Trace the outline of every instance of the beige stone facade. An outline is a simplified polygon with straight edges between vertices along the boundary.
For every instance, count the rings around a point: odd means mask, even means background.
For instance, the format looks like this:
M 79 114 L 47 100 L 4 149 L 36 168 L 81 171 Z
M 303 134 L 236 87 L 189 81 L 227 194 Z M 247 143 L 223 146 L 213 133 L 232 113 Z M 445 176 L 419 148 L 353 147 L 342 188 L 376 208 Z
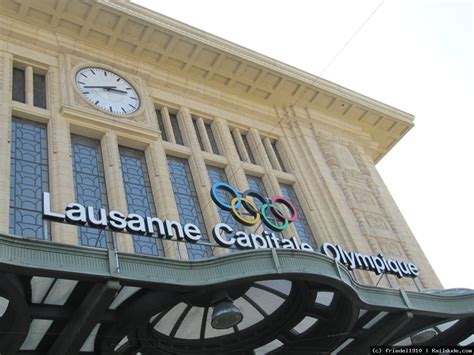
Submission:
M 413 116 L 336 85 L 122 0 L 103 0 L 89 1 L 67 0 L 52 1 L 0 0 L 0 165 L 0 232 L 9 233 L 9 208 L 11 117 L 18 117 L 47 124 L 50 186 L 53 208 L 60 210 L 75 199 L 70 136 L 74 134 L 100 139 L 107 185 L 109 208 L 126 212 L 127 206 L 119 155 L 119 145 L 138 149 L 145 152 L 157 213 L 161 218 L 179 220 L 167 165 L 167 155 L 188 159 L 208 232 L 220 219 L 209 197 L 210 184 L 206 166 L 224 167 L 230 183 L 242 190 L 248 188 L 247 175 L 261 176 L 269 194 L 281 194 L 280 183 L 293 185 L 317 243 L 330 242 L 340 244 L 347 249 L 373 255 L 382 252 L 387 256 L 414 262 L 422 274 L 417 280 L 419 288 L 430 289 L 442 286 L 377 172 L 375 165 L 413 125 Z M 141 109 L 133 115 L 112 115 L 95 108 L 81 96 L 74 83 L 75 73 L 86 66 L 98 66 L 120 74 L 134 85 L 141 99 Z M 415 289 L 412 280 L 398 280 L 392 276 L 381 278 L 369 272 L 356 272 L 357 280 L 364 284 Z M 26 103 L 12 101 L 12 69 L 15 65 L 26 69 Z M 33 107 L 33 72 L 46 73 L 47 109 Z M 52 223 L 52 241 L 78 245 L 77 227 Z M 186 258 L 186 247 L 182 244 L 165 241 L 165 256 Z M 185 145 L 176 144 L 169 116 L 170 112 L 176 114 Z M 118 237 L 120 251 L 134 252 L 131 235 L 121 233 Z M 214 154 L 204 124 L 209 122 L 221 155 Z M 245 133 L 256 162 L 252 164 L 243 146 L 241 133 Z M 168 142 L 162 139 L 155 110 L 160 110 Z M 286 172 L 270 147 L 275 142 Z M 192 121 L 194 117 L 202 140 L 202 150 Z M 286 236 L 298 234 L 291 225 Z M 215 254 L 226 253 L 226 249 L 216 248 Z

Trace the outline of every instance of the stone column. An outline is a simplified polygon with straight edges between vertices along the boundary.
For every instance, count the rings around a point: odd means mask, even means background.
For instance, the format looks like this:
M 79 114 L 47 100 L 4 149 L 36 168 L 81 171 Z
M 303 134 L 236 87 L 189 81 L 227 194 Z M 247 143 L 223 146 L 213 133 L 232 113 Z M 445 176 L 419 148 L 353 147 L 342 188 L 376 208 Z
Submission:
M 271 164 L 271 166 L 278 170 L 282 171 L 282 168 L 275 153 L 271 142 L 269 138 L 266 136 L 263 140 L 263 145 L 264 143 L 265 150 L 268 154 L 268 158 Z
M 25 69 L 25 103 L 28 105 L 33 105 L 34 103 L 34 96 L 33 75 L 33 70 L 32 66 L 28 65 Z
M 237 146 L 236 148 L 240 154 L 240 155 L 245 162 L 251 162 L 250 159 L 249 155 L 242 139 L 241 132 L 236 128 L 232 130 L 232 135 Z
M 51 118 L 47 125 L 48 133 L 48 151 L 51 200 L 52 208 L 57 211 L 63 211 L 67 204 L 76 200 L 75 193 L 74 184 L 72 152 L 71 146 L 69 125 L 67 121 L 59 112 L 60 103 L 59 80 L 58 68 L 50 67 L 47 76 L 47 90 L 49 98 L 49 109 L 51 113 Z M 69 244 L 79 244 L 76 226 L 51 222 L 52 241 Z
M 0 51 L 0 150 L 3 154 L 0 154 L 0 165 L 3 169 L 0 169 L 0 194 L 0 233 L 9 233 L 10 181 L 10 160 L 11 148 L 10 144 L 11 138 L 12 95 L 12 69 L 13 59 L 11 54 Z
M 176 143 L 176 142 L 173 131 L 169 114 L 167 107 L 162 107 L 161 112 L 161 114 L 165 131 L 167 137 L 169 142 Z
M 161 138 L 149 145 L 145 152 L 155 204 L 159 218 L 163 220 L 167 219 L 179 221 L 179 214 L 175 206 L 175 200 L 172 186 L 169 174 L 166 153 L 163 147 Z M 176 259 L 186 259 L 188 258 L 185 244 L 170 240 L 162 239 L 165 256 Z
M 101 140 L 102 154 L 103 152 L 104 170 L 106 178 L 107 193 L 110 210 L 117 210 L 125 214 L 128 210 L 121 167 L 120 157 L 116 133 L 112 131 L 107 131 Z M 117 233 L 117 239 L 118 243 L 117 248 L 122 252 L 134 253 L 134 248 L 133 239 L 132 235 L 124 233 Z
M 253 151 L 256 162 L 264 168 L 265 172 L 263 179 L 267 191 L 270 196 L 282 194 L 280 187 L 269 158 L 265 149 L 265 140 L 268 140 L 268 145 L 270 142 L 268 138 L 264 138 L 264 142 L 262 142 L 259 132 L 254 128 L 249 129 L 248 137 L 250 146 Z M 282 233 L 285 237 L 289 237 L 294 236 L 299 239 L 298 234 L 293 224 L 290 224 Z
M 226 157 L 228 163 L 225 169 L 229 183 L 242 191 L 248 189 L 248 185 L 241 161 L 231 135 L 230 130 L 225 120 L 217 117 L 214 124 L 216 128 L 217 135 L 215 137 L 220 150 Z
M 200 116 L 196 120 L 197 125 L 203 146 L 206 152 L 213 153 L 209 138 L 207 134 L 207 132 L 204 121 Z
M 214 242 L 212 235 L 212 227 L 220 221 L 219 216 L 210 197 L 210 188 L 211 188 L 206 165 L 200 147 L 197 137 L 196 137 L 191 115 L 189 109 L 185 107 L 181 107 L 178 116 L 182 135 L 185 142 L 191 149 L 191 156 L 189 160 L 189 163 L 195 186 L 199 200 L 203 218 L 206 223 L 207 234 L 210 242 Z M 219 254 L 228 253 L 228 250 L 223 248 L 214 248 L 214 254 L 219 255 Z

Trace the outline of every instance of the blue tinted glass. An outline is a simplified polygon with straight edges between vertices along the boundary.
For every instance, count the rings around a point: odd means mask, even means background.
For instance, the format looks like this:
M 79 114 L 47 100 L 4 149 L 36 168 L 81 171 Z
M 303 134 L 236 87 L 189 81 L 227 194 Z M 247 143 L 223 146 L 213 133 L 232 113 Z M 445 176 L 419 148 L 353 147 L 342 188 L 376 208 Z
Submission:
M 176 114 L 171 114 L 172 113 L 169 114 L 172 127 L 175 138 L 176 143 L 180 145 L 184 145 L 183 139 L 181 134 L 180 129 L 178 122 L 178 118 L 177 118 Z
M 49 224 L 43 220 L 42 211 L 42 193 L 49 190 L 48 161 L 46 127 L 45 125 L 22 119 L 12 118 L 12 122 L 10 176 L 10 221 L 9 230 L 10 234 L 32 238 L 41 239 L 50 239 Z
M 156 110 L 156 113 L 160 130 L 161 132 L 162 140 L 167 141 L 168 141 L 168 137 L 167 137 L 164 124 L 162 115 L 160 110 Z
M 225 223 L 231 227 L 235 231 L 245 231 L 245 227 L 239 223 L 236 222 L 232 215 L 230 211 L 225 210 L 215 205 L 215 207 L 218 212 L 221 222 Z M 227 182 L 227 178 L 224 169 L 208 166 L 208 172 L 209 178 L 211 182 L 211 185 L 217 182 Z M 234 196 L 224 190 L 219 189 L 218 194 L 221 199 L 230 203 L 230 202 Z M 240 249 L 231 249 L 231 251 L 237 251 Z
M 214 135 L 212 131 L 211 124 L 207 123 L 206 122 L 205 126 L 208 137 L 209 140 L 211 145 L 212 151 L 213 153 L 218 155 L 219 154 L 219 150 Z
M 85 206 L 91 206 L 97 211 L 101 208 L 108 210 L 107 195 L 102 157 L 99 140 L 92 139 L 75 135 L 71 135 L 71 139 L 73 156 L 73 168 L 75 188 L 77 202 Z M 95 228 L 81 226 L 78 228 L 80 244 L 94 247 L 107 248 L 111 248 L 111 232 Z
M 267 193 L 262 180 L 261 178 L 253 176 L 247 176 L 248 183 L 249 187 L 249 189 L 256 191 L 262 195 L 265 199 L 267 197 Z M 254 199 L 255 204 L 257 205 L 258 209 L 260 209 L 262 205 L 261 201 L 257 199 Z
M 190 223 L 194 224 L 201 230 L 202 236 L 201 241 L 209 242 L 198 198 L 187 160 L 173 157 L 168 157 L 168 165 L 176 203 L 180 218 L 181 224 Z M 187 244 L 188 255 L 190 260 L 206 258 L 212 255 L 210 248 L 208 246 L 188 243 Z
M 248 140 L 247 135 L 242 134 L 241 136 L 245 147 L 247 151 L 250 161 L 252 164 L 256 164 L 255 157 L 254 159 L 253 153 L 250 147 Z
M 294 223 L 295 227 L 302 242 L 308 243 L 310 245 L 314 248 L 317 246 L 308 223 L 303 210 L 299 202 L 295 192 L 292 186 L 284 184 L 281 184 L 280 186 L 283 196 L 290 200 L 293 205 L 294 205 L 298 212 L 298 219 Z
M 128 212 L 137 214 L 144 217 L 149 216 L 157 216 L 152 193 L 145 157 L 143 152 L 129 148 L 119 147 L 125 191 L 128 207 Z M 134 247 L 136 253 L 150 255 L 163 255 L 162 241 L 155 237 L 151 237 L 134 235 Z
M 200 148 L 203 152 L 205 150 L 203 144 L 202 138 L 201 136 L 198 128 L 196 119 L 192 118 L 194 119 L 192 120 L 195 132 L 200 146 Z

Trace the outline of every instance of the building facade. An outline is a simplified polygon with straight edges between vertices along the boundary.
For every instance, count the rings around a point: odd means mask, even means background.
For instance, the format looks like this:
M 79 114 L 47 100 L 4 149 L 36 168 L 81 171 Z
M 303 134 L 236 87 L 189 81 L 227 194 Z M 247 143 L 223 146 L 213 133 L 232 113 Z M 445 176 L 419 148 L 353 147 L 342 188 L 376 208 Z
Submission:
M 413 116 L 406 113 L 123 0 L 70 1 L 40 1 L 2 0 L 0 19 L 0 230 L 5 244 L 2 258 L 3 292 L 3 317 L 20 330 L 13 336 L 0 332 L 1 353 L 223 353 L 239 353 L 279 351 L 347 351 L 367 347 L 370 332 L 357 338 L 352 331 L 389 314 L 379 342 L 414 341 L 410 337 L 439 323 L 459 328 L 441 339 L 457 345 L 473 332 L 466 324 L 473 313 L 471 293 L 429 296 L 424 291 L 442 288 L 441 284 L 377 172 L 375 165 L 413 125 Z M 388 260 L 408 261 L 416 265 L 419 277 L 398 277 L 393 274 L 347 269 L 319 253 L 265 248 L 269 239 L 251 239 L 250 235 L 260 235 L 274 222 L 277 240 L 289 239 L 318 251 L 325 243 L 370 256 L 382 255 Z M 224 288 L 227 298 L 242 309 L 243 321 L 232 328 L 219 330 L 207 325 L 217 296 Z M 305 293 L 333 308 L 334 314 L 358 314 L 327 326 L 327 335 L 314 324 L 324 324 L 324 312 L 304 317 L 299 300 Z M 286 228 L 281 228 L 283 218 L 254 223 L 268 196 L 281 196 L 292 203 L 279 212 L 297 211 Z M 244 251 L 225 245 L 232 237 L 221 228 L 223 242 L 216 241 L 215 226 L 221 223 L 248 234 L 254 250 Z M 222 182 L 245 194 L 227 209 L 212 200 L 212 188 Z M 173 222 L 174 237 L 158 237 L 145 232 L 146 215 Z M 199 228 L 199 241 L 178 235 L 188 223 Z M 349 285 L 359 293 L 352 303 L 336 292 Z M 137 325 L 132 332 L 125 324 L 137 324 L 138 313 L 156 333 Z M 120 219 L 110 222 L 110 210 L 137 223 L 125 226 Z M 332 340 L 319 349 L 313 342 L 319 333 Z M 295 314 L 284 335 L 282 314 Z M 399 333 L 389 335 L 388 326 L 394 322 L 400 325 Z M 225 201 L 230 190 L 219 189 L 214 196 Z M 11 309 L 29 309 L 23 320 Z M 301 284 L 299 273 L 318 279 Z M 369 288 L 381 298 L 362 298 Z M 72 211 L 84 209 L 85 222 Z M 380 301 L 389 295 L 395 299 L 391 305 Z M 14 303 L 15 286 L 23 300 Z M 432 318 L 418 320 L 416 310 Z M 273 262 L 272 273 L 262 266 Z M 436 336 L 444 336 L 444 330 L 435 329 Z M 318 278 L 337 279 L 326 284 Z M 417 295 L 426 303 L 415 303 Z M 311 282 L 321 286 L 317 292 Z

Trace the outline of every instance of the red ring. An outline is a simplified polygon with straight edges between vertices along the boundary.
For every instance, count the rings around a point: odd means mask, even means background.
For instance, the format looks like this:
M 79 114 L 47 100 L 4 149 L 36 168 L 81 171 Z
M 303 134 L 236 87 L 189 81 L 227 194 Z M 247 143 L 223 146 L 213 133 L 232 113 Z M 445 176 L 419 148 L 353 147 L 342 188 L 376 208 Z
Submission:
M 271 198 L 272 204 L 281 203 L 283 204 L 289 209 L 292 216 L 289 218 L 276 209 L 272 209 L 273 211 L 276 215 L 284 220 L 288 220 L 289 222 L 293 222 L 297 220 L 298 216 L 297 210 L 296 209 L 291 202 L 281 195 L 276 195 L 272 197 Z

